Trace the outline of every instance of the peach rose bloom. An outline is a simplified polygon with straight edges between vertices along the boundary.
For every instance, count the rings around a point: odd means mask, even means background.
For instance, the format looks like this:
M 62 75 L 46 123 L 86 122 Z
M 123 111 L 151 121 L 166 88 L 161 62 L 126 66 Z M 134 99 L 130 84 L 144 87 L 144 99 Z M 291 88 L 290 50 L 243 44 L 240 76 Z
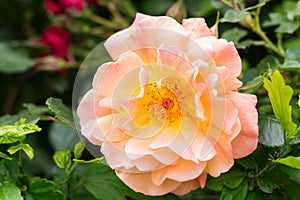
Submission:
M 250 154 L 256 149 L 258 140 L 258 115 L 255 106 L 257 102 L 256 96 L 249 94 L 243 94 L 236 91 L 242 84 L 237 78 L 241 72 L 241 60 L 233 43 L 213 36 L 204 19 L 198 18 L 183 19 L 182 25 L 173 19 L 165 16 L 155 17 L 137 13 L 136 19 L 130 27 L 111 36 L 104 44 L 106 49 L 113 60 L 100 66 L 94 77 L 92 89 L 87 92 L 81 101 L 78 110 L 82 134 L 92 143 L 101 146 L 101 151 L 110 167 L 115 170 L 118 177 L 127 185 L 134 190 L 148 195 L 161 195 L 172 192 L 180 196 L 200 187 L 205 187 L 207 174 L 217 178 L 222 173 L 226 172 L 234 165 L 234 159 L 242 158 Z

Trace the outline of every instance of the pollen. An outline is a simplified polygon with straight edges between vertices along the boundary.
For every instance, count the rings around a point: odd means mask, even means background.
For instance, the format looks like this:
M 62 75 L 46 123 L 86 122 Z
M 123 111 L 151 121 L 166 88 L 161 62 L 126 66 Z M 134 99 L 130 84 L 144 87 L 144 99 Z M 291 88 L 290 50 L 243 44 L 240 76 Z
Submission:
M 143 97 L 139 98 L 137 102 L 137 108 L 138 112 L 135 118 L 141 118 L 142 116 L 148 118 L 143 122 L 147 121 L 148 123 L 152 122 L 159 123 L 165 123 L 165 125 L 170 126 L 178 125 L 180 123 L 181 115 L 182 115 L 180 103 L 178 96 L 174 90 L 164 85 L 159 85 L 159 86 L 155 83 L 149 83 L 143 86 L 144 92 Z M 141 90 L 140 88 L 134 93 L 136 97 Z M 138 121 L 140 119 L 135 119 Z

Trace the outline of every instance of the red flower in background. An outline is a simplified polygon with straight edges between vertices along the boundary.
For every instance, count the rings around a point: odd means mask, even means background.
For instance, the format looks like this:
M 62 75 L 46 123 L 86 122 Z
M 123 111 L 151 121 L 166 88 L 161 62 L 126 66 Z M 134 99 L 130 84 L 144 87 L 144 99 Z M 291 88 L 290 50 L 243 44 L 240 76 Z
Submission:
M 81 0 L 46 0 L 45 4 L 45 8 L 48 10 L 53 12 L 54 13 L 62 13 L 66 12 L 67 9 L 74 8 L 79 11 L 81 11 L 83 8 L 83 1 Z
M 42 37 L 39 41 L 40 44 L 50 47 L 50 50 L 42 54 L 42 56 L 53 55 L 62 58 L 66 61 L 68 61 L 69 60 L 68 55 L 68 48 L 70 41 L 71 36 L 68 32 L 57 26 L 53 25 L 45 30 L 42 36 Z

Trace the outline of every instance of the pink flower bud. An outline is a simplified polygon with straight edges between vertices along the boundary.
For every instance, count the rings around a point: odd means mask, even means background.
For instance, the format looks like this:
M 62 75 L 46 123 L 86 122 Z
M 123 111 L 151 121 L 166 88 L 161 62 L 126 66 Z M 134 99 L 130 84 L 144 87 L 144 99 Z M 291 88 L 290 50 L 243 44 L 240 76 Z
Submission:
M 166 15 L 171 17 L 177 20 L 177 21 L 181 21 L 187 17 L 187 15 L 186 10 L 184 5 L 183 0 L 179 0 L 171 6 L 167 12 Z

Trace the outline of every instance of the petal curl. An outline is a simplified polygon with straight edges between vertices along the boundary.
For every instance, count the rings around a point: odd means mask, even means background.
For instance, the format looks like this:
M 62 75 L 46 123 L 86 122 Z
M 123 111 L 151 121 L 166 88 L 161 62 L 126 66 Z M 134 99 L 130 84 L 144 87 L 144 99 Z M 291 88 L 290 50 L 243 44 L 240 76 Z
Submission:
M 234 102 L 239 111 L 238 117 L 239 117 L 241 124 L 242 129 L 238 136 L 232 141 L 233 152 L 233 156 L 235 159 L 244 157 L 248 155 L 254 151 L 257 147 L 258 139 L 258 114 L 256 109 L 255 106 L 257 102 L 257 99 L 255 95 L 238 93 L 239 92 L 231 92 L 230 95 L 231 100 Z
M 199 181 L 196 179 L 188 181 L 185 182 L 182 182 L 180 186 L 171 192 L 177 195 L 184 195 L 200 187 Z
M 91 142 L 94 144 L 101 145 L 104 136 L 103 133 L 99 125 L 98 120 L 101 117 L 112 113 L 111 109 L 99 106 L 99 102 L 104 98 L 102 96 L 98 94 L 95 90 L 91 89 L 85 95 L 82 99 L 77 109 L 77 113 L 80 119 L 81 131 L 84 136 Z
M 114 89 L 118 83 L 126 73 L 130 71 L 143 66 L 144 64 L 142 61 L 139 57 L 139 56 L 132 52 L 128 52 L 128 53 L 122 55 L 116 62 L 112 62 L 106 63 L 99 67 L 94 77 L 93 82 L 93 88 L 101 95 L 106 97 L 110 97 L 113 96 Z
M 147 195 L 155 195 L 153 196 L 163 195 L 168 193 L 176 189 L 181 183 L 179 182 L 168 179 L 164 181 L 161 185 L 158 186 L 154 184 L 153 185 L 151 173 L 127 173 L 123 171 L 116 170 L 116 173 L 119 178 L 127 185 L 133 189 L 137 192 L 141 192 Z
M 184 182 L 197 178 L 203 171 L 206 166 L 206 162 L 201 162 L 197 164 L 191 161 L 185 160 L 181 158 L 175 163 L 175 164 L 167 166 L 161 169 L 152 172 L 152 180 L 155 185 L 161 185 L 165 181 L 168 179 L 174 180 L 180 182 Z
M 202 18 L 190 18 L 188 19 L 183 19 L 182 21 L 182 25 L 184 28 L 186 32 L 187 36 L 188 36 L 192 39 L 197 39 L 203 37 L 210 36 L 212 35 L 211 31 L 208 27 L 204 19 Z

